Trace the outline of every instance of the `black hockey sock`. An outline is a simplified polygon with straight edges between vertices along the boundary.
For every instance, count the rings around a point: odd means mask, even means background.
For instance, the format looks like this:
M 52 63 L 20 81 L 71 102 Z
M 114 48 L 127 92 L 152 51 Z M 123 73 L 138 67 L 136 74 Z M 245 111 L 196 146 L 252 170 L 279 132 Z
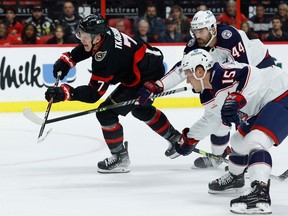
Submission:
M 107 126 L 103 127 L 102 125 L 102 130 L 104 138 L 112 154 L 119 152 L 124 148 L 123 145 L 123 128 L 121 124 L 119 123 L 116 124 L 112 126 Z
M 164 113 L 157 109 L 153 106 L 139 106 L 132 111 L 132 115 L 138 119 L 144 122 L 153 130 L 161 136 L 166 139 L 170 139 L 169 138 L 175 130 L 167 118 Z
M 156 112 L 154 116 L 150 120 L 146 121 L 146 124 L 153 130 L 161 136 L 165 138 L 168 138 L 171 134 L 171 132 L 169 130 L 169 128 L 173 128 L 170 123 L 166 116 L 160 110 L 156 109 Z

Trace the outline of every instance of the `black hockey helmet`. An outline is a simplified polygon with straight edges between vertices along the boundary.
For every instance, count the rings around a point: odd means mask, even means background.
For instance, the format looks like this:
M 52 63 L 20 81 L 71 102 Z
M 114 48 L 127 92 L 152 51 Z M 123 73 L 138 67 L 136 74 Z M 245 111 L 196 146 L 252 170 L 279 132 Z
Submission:
M 108 27 L 105 20 L 101 15 L 96 14 L 92 14 L 85 17 L 85 18 L 81 20 L 78 26 L 77 31 L 78 33 L 81 29 L 81 31 L 94 35 L 101 34 L 101 35 L 105 35 L 108 29 Z

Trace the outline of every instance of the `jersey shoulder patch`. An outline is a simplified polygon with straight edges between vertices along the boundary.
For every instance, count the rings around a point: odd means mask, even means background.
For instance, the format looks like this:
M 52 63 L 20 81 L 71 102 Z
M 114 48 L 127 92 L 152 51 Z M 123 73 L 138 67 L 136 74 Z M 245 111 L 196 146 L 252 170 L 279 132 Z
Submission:
M 193 37 L 188 41 L 187 45 L 188 47 L 192 47 L 195 43 L 195 38 Z
M 200 48 L 195 38 L 192 38 L 186 45 L 185 49 L 184 50 L 184 54 L 186 54 L 195 49 L 196 49 Z
M 102 61 L 105 57 L 107 53 L 107 51 L 98 51 L 95 55 L 94 57 L 97 62 L 98 62 Z
M 221 33 L 221 37 L 224 39 L 228 39 L 232 37 L 232 32 L 229 30 L 225 30 Z
M 217 39 L 223 40 L 225 40 L 223 41 L 228 40 L 232 38 L 236 38 L 240 37 L 240 35 L 238 31 L 233 27 L 225 25 L 219 24 L 217 26 L 217 33 L 219 36 L 219 38 Z
M 217 32 L 218 38 L 217 45 L 220 47 L 230 50 L 237 44 L 241 41 L 241 37 L 238 31 L 234 28 L 233 27 L 219 24 L 217 26 Z

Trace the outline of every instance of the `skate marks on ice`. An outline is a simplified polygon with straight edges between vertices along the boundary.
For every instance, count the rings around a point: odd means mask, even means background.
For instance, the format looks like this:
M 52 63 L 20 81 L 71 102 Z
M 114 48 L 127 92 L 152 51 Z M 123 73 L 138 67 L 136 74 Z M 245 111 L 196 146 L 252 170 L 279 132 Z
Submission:
M 227 195 L 208 195 L 208 183 L 224 174 L 224 169 L 208 170 L 191 170 L 192 163 L 199 155 L 195 154 L 185 157 L 179 157 L 173 160 L 165 157 L 164 153 L 167 147 L 167 142 L 156 135 L 145 125 L 140 123 L 128 115 L 123 122 L 125 133 L 125 140 L 129 141 L 129 150 L 131 162 L 131 172 L 127 174 L 113 174 L 105 175 L 97 173 L 97 162 L 109 156 L 109 152 L 103 142 L 100 126 L 94 125 L 95 117 L 85 118 L 80 118 L 55 125 L 52 133 L 42 144 L 37 144 L 35 138 L 38 134 L 39 126 L 32 124 L 25 119 L 19 119 L 16 114 L 1 116 L 0 129 L 1 142 L 0 147 L 0 164 L 6 163 L 31 161 L 55 158 L 83 153 L 82 155 L 47 161 L 9 166 L 0 166 L 0 187 L 1 191 L 0 198 L 0 215 L 15 216 L 38 216 L 40 212 L 42 216 L 58 216 L 101 215 L 110 216 L 121 213 L 127 216 L 161 215 L 166 216 L 191 216 L 191 212 L 198 216 L 216 216 L 231 215 L 229 206 L 230 200 L 239 196 Z M 286 215 L 287 206 L 286 197 L 287 192 L 286 182 L 271 181 L 271 194 L 273 215 Z M 183 126 L 188 126 L 200 115 L 195 108 L 191 116 L 191 109 L 172 110 L 164 109 L 165 113 L 180 131 Z M 277 174 L 282 172 L 285 168 L 286 155 L 281 153 L 288 151 L 288 145 L 283 144 L 273 152 L 274 162 L 273 173 Z M 210 151 L 209 147 L 201 144 L 201 148 Z M 133 130 L 137 123 L 137 132 Z M 245 183 L 249 185 L 249 180 Z
M 83 156 L 101 151 L 106 147 L 104 143 L 100 138 L 84 135 L 66 132 L 58 132 L 52 133 L 56 136 L 56 140 L 52 140 L 51 144 L 50 142 L 43 144 L 36 144 L 35 140 L 30 138 L 37 134 L 37 130 L 24 129 L 14 128 L 0 128 L 0 136 L 2 137 L 2 141 L 0 147 L 0 167 L 39 163 L 70 158 Z M 68 142 L 62 139 L 68 137 L 75 141 L 73 142 Z M 15 136 L 18 137 L 15 141 Z M 76 151 L 72 150 L 76 148 Z

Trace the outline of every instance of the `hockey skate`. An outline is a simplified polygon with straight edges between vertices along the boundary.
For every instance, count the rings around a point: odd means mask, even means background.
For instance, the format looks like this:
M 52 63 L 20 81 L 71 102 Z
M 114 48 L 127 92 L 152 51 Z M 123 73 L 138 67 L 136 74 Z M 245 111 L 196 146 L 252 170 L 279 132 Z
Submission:
M 198 168 L 216 168 L 223 163 L 223 160 L 221 159 L 216 159 L 209 157 L 198 157 L 194 162 L 194 166 Z M 230 149 L 228 146 L 220 157 L 226 158 L 226 156 L 230 153 Z
M 181 136 L 181 135 L 178 131 L 174 129 L 175 130 L 167 140 L 169 145 L 166 151 L 165 150 L 165 155 L 170 158 L 173 159 L 174 159 L 181 155 L 180 154 L 176 152 L 175 145 L 179 140 Z
M 238 192 L 243 192 L 243 188 L 245 184 L 244 173 L 243 173 L 239 175 L 233 175 L 233 174 L 229 172 L 227 173 L 221 177 L 209 183 L 209 191 L 207 191 L 211 194 L 226 194 Z
M 127 148 L 128 146 L 128 142 L 126 142 L 124 143 L 124 147 L 121 151 L 116 154 L 111 154 L 113 155 L 109 158 L 107 158 L 102 161 L 98 162 L 98 170 L 96 170 L 100 173 L 125 173 L 130 172 L 129 168 L 127 167 L 130 165 L 130 161 Z
M 271 214 L 272 212 L 270 207 L 271 203 L 270 195 L 269 194 L 270 181 L 269 179 L 268 184 L 261 182 L 257 181 L 253 181 L 251 184 L 251 188 L 252 188 L 251 192 L 247 195 L 241 196 L 238 198 L 231 200 L 230 207 L 230 211 L 234 213 L 241 214 Z

